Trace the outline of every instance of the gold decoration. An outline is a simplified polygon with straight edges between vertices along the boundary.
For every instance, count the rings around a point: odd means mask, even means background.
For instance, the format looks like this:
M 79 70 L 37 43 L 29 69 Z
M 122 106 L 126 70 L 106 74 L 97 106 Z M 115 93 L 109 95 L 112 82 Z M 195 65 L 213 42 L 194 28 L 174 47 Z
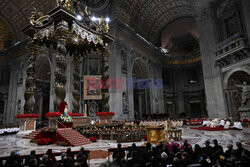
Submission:
M 50 16 L 48 15 L 43 16 L 42 12 L 38 12 L 36 8 L 35 7 L 33 12 L 32 10 L 32 14 L 30 18 L 30 23 L 34 26 L 38 25 L 40 26 L 44 24 L 42 23 L 50 18 Z

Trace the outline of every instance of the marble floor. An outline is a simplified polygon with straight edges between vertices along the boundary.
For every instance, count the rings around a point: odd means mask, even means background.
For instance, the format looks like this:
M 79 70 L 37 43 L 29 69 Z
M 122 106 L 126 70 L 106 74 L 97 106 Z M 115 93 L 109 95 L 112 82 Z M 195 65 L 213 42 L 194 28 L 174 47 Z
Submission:
M 244 148 L 250 150 L 250 128 L 245 128 L 241 131 L 232 130 L 224 131 L 203 131 L 190 129 L 189 127 L 183 127 L 183 133 L 182 138 L 188 140 L 190 144 L 194 145 L 195 144 L 199 144 L 200 146 L 204 146 L 204 142 L 209 139 L 210 140 L 216 139 L 220 142 L 218 143 L 223 146 L 224 150 L 226 150 L 226 146 L 228 142 L 232 141 L 235 149 L 235 144 L 238 140 L 242 142 Z M 61 147 L 53 145 L 45 146 L 38 146 L 34 143 L 30 143 L 28 139 L 16 138 L 16 135 L 8 135 L 4 136 L 0 136 L 0 157 L 9 155 L 11 151 L 18 151 L 22 155 L 29 154 L 31 150 L 36 150 L 37 153 L 45 153 L 49 147 L 55 152 L 59 152 L 64 151 L 68 148 L 66 147 Z M 107 149 L 116 147 L 117 143 L 114 141 L 100 141 L 93 143 L 84 146 L 84 148 L 92 151 L 98 151 L 100 150 L 107 153 Z M 100 157 L 91 155 L 90 166 L 93 167 L 97 166 L 101 163 L 106 162 L 108 158 L 105 156 L 101 158 Z M 133 143 L 122 143 L 123 146 L 129 146 Z M 144 141 L 140 142 L 136 142 L 136 145 L 143 145 Z M 80 146 L 78 147 L 72 147 L 72 150 L 79 150 Z

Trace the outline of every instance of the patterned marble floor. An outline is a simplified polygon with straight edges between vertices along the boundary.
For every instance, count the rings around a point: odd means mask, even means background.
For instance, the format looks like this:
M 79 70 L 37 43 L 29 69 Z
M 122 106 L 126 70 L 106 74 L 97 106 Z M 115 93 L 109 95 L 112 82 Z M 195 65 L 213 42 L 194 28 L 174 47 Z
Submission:
M 250 128 L 245 128 L 241 131 L 232 130 L 226 131 L 203 131 L 190 129 L 188 126 L 183 129 L 183 134 L 182 138 L 188 140 L 192 145 L 197 144 L 204 146 L 204 142 L 208 139 L 211 140 L 216 139 L 220 142 L 218 143 L 223 146 L 224 150 L 226 149 L 226 146 L 229 141 L 233 142 L 235 149 L 235 144 L 238 140 L 242 142 L 244 148 L 250 150 Z M 6 136 L 0 136 L 0 157 L 3 156 L 9 155 L 11 151 L 18 151 L 22 155 L 29 154 L 31 150 L 36 150 L 37 153 L 45 153 L 49 147 L 55 152 L 59 152 L 64 151 L 68 148 L 66 147 L 59 147 L 54 145 L 44 146 L 38 146 L 34 143 L 30 143 L 28 139 L 16 138 L 16 135 L 8 135 Z M 108 148 L 116 147 L 117 143 L 114 141 L 97 141 L 99 142 L 89 144 L 84 146 L 85 149 L 92 150 L 101 150 L 103 155 L 103 151 L 107 152 Z M 91 159 L 90 164 L 91 167 L 97 166 L 101 163 L 107 161 L 107 158 L 101 158 L 97 159 Z M 133 143 L 123 143 L 122 146 L 129 146 Z M 79 150 L 81 147 L 72 147 L 72 150 Z M 138 142 L 135 144 L 140 145 L 144 144 L 143 140 L 142 142 Z M 97 155 L 93 157 L 98 157 Z

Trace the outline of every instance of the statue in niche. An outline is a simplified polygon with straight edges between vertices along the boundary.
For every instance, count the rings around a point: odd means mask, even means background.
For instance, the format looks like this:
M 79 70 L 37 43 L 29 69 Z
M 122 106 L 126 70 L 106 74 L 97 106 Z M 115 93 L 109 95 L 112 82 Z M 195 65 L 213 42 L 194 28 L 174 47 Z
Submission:
M 122 72 L 125 73 L 126 73 L 127 69 L 127 57 L 125 52 L 123 51 L 121 51 L 122 65 Z
M 89 115 L 91 116 L 95 116 L 98 110 L 98 105 L 95 101 L 91 101 L 93 102 L 90 102 L 88 106 L 89 106 Z
M 250 85 L 247 85 L 247 82 L 245 81 L 244 80 L 243 85 L 236 85 L 235 84 L 236 88 L 240 89 L 242 93 L 241 94 L 241 100 L 242 98 L 241 103 L 241 107 L 239 108 L 250 108 L 249 97 L 250 99 Z
M 123 92 L 122 97 L 123 111 L 124 114 L 128 114 L 129 113 L 129 109 L 128 100 L 125 92 Z

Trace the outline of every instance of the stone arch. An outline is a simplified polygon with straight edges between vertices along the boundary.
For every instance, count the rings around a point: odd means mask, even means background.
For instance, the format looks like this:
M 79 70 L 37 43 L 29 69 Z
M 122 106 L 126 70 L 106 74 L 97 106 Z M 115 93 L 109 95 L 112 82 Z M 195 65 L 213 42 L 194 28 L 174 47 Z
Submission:
M 248 68 L 246 67 L 241 67 L 230 71 L 225 75 L 223 83 L 224 92 L 224 96 L 226 101 L 228 112 L 227 114 L 228 116 L 234 118 L 232 119 L 238 118 L 236 119 L 240 118 L 240 114 L 239 110 L 242 105 L 242 92 L 234 85 L 241 85 L 246 81 L 248 86 L 250 83 L 250 73 Z
M 50 90 L 51 84 L 51 78 L 52 66 L 51 61 L 48 55 L 46 54 L 40 54 L 36 59 L 36 83 L 35 102 L 35 111 L 36 111 L 41 115 L 41 119 L 44 119 L 45 113 L 49 112 L 50 106 L 50 94 L 51 88 Z
M 248 73 L 246 74 L 250 75 L 250 68 L 245 66 L 246 67 L 241 67 L 228 71 L 224 77 L 223 84 L 223 88 L 224 90 L 228 89 L 228 82 L 230 77 L 236 72 L 242 71 L 243 72 Z
M 140 57 L 141 58 L 136 58 L 132 64 L 132 76 L 137 80 L 133 81 L 134 85 L 135 86 L 133 90 L 134 110 L 134 118 L 137 119 L 147 119 L 151 112 L 151 100 L 150 89 L 148 88 L 146 88 L 146 84 L 145 81 L 146 81 L 150 78 L 149 67 L 147 63 Z M 139 85 L 143 85 L 141 87 L 137 86 Z

